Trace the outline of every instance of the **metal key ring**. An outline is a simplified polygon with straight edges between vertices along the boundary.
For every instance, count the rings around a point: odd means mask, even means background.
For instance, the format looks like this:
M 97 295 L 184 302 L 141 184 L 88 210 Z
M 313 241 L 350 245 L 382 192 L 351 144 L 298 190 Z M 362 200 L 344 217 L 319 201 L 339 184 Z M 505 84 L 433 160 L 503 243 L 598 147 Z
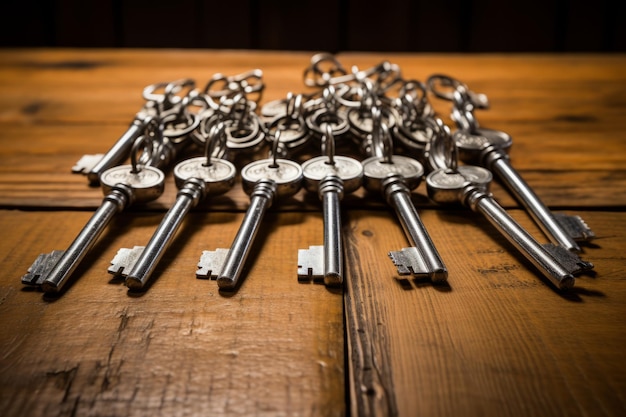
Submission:
M 188 93 L 195 88 L 195 81 L 192 79 L 183 79 L 169 82 L 161 82 L 149 85 L 145 87 L 142 93 L 142 97 L 146 100 L 155 102 L 161 105 L 161 110 L 169 110 L 181 101 L 183 99 L 176 95 L 186 87 L 190 87 Z M 158 89 L 163 89 L 163 94 L 156 93 Z
M 206 163 L 202 165 L 207 166 L 207 167 L 212 165 L 211 158 L 218 148 L 218 154 L 222 154 L 226 149 L 226 145 L 225 126 L 223 122 L 220 122 L 214 125 L 213 125 L 206 140 L 204 152 L 204 156 L 206 157 Z M 217 148 L 218 144 L 221 145 Z
M 335 75 L 340 73 L 342 77 L 348 73 L 334 55 L 326 53 L 320 53 L 311 57 L 309 66 L 305 70 L 303 76 L 304 84 L 308 87 L 325 87 L 331 84 L 337 84 L 332 80 L 339 78 Z M 331 64 L 330 69 L 325 71 L 321 69 L 321 64 Z
M 335 139 L 332 128 L 329 124 L 325 124 L 325 133 L 322 138 L 322 153 L 325 154 L 328 159 L 327 163 L 331 165 L 335 165 L 335 159 L 334 161 L 335 151 Z
M 140 135 L 133 143 L 130 153 L 130 159 L 132 168 L 130 172 L 136 174 L 142 171 L 144 164 L 140 164 L 142 160 L 151 160 L 153 151 L 152 147 L 146 146 L 147 138 L 145 135 Z M 137 157 L 141 150 L 141 157 Z M 147 158 L 143 156 L 147 154 Z
M 428 78 L 426 83 L 428 90 L 434 94 L 438 98 L 450 101 L 453 101 L 454 97 L 453 96 L 455 91 L 461 89 L 468 91 L 468 89 L 466 85 L 460 81 L 452 77 L 442 74 L 433 74 Z M 447 88 L 449 91 L 441 88 Z
M 203 93 L 212 98 L 218 98 L 231 96 L 234 93 L 241 92 L 247 95 L 253 93 L 258 93 L 259 97 L 256 101 L 260 99 L 260 95 L 265 87 L 262 78 L 263 72 L 259 69 L 255 69 L 244 73 L 229 77 L 219 73 L 215 74 L 208 82 L 203 91 Z M 214 85 L 218 85 L 222 83 L 223 87 L 218 89 L 213 89 Z M 252 83 L 248 82 L 252 79 L 259 82 Z
M 427 122 L 433 130 L 435 134 L 431 141 L 426 145 L 426 151 L 428 163 L 431 170 L 435 170 L 440 169 L 444 170 L 448 169 L 456 171 L 458 166 L 458 150 L 454 139 L 451 134 L 450 129 L 446 126 L 440 118 L 428 118 Z
M 187 119 L 183 128 L 174 127 L 172 128 L 165 127 L 178 120 L 179 114 L 171 113 L 162 118 L 162 122 L 164 126 L 162 134 L 169 139 L 172 143 L 177 144 L 184 142 L 187 139 L 188 135 L 198 127 L 200 123 L 200 118 L 197 114 L 189 113 L 187 115 Z

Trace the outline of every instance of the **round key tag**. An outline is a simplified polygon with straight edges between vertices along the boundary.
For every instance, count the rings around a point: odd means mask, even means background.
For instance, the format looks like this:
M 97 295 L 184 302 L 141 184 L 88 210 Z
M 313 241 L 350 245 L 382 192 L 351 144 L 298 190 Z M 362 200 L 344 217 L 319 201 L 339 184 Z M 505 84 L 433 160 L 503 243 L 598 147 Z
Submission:
M 157 198 L 163 193 L 164 187 L 164 175 L 162 171 L 154 167 L 148 166 L 143 166 L 134 173 L 132 165 L 121 165 L 107 170 L 101 174 L 100 179 L 102 189 L 105 195 L 109 194 L 116 185 L 122 184 L 130 187 L 133 191 L 134 202 L 143 202 L 153 200 Z
M 175 182 L 178 188 L 182 187 L 185 181 L 191 178 L 197 178 L 203 181 L 207 187 L 208 193 L 213 195 L 222 194 L 228 191 L 233 186 L 236 175 L 236 169 L 234 165 L 228 161 L 217 158 L 211 158 L 209 166 L 207 163 L 207 158 L 203 157 L 197 157 L 178 163 L 174 169 Z

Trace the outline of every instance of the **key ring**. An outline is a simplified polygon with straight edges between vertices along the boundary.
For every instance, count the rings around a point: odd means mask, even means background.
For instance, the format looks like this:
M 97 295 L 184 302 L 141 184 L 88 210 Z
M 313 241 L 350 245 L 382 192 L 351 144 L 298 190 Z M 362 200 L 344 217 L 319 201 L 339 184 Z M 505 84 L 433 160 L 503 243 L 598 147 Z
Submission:
M 322 153 L 326 155 L 328 159 L 327 164 L 335 166 L 334 155 L 335 157 L 335 140 L 332 127 L 329 123 L 324 124 L 325 129 L 325 133 L 322 137 Z
M 443 123 L 442 119 L 436 118 L 432 118 L 427 121 L 431 126 L 435 134 L 431 141 L 427 144 L 426 153 L 429 166 L 432 171 L 439 170 L 451 170 L 456 172 L 458 167 L 458 152 L 455 141 L 452 136 L 449 127 Z
M 203 93 L 212 99 L 219 99 L 231 97 L 234 93 L 242 93 L 246 96 L 253 94 L 258 95 L 251 101 L 260 102 L 265 85 L 262 79 L 263 72 L 259 69 L 255 69 L 235 76 L 226 76 L 220 73 L 213 75 L 205 87 Z
M 157 103 L 157 111 L 164 112 L 173 108 L 180 103 L 183 97 L 189 95 L 191 91 L 195 88 L 195 81 L 192 79 L 183 79 L 170 82 L 161 82 L 149 85 L 145 87 L 142 93 L 142 96 L 145 100 Z M 182 91 L 187 91 L 183 96 L 177 94 Z M 162 94 L 155 92 L 162 89 L 163 90 Z
M 337 84 L 337 79 L 348 74 L 344 68 L 334 55 L 327 53 L 320 53 L 313 56 L 310 60 L 310 65 L 305 70 L 303 76 L 304 84 L 308 87 L 325 87 L 333 84 Z M 323 65 L 329 66 L 326 70 L 322 69 Z
M 202 166 L 209 167 L 212 165 L 211 159 L 219 143 L 220 149 L 220 155 L 226 147 L 226 142 L 225 127 L 224 123 L 220 121 L 212 126 L 211 128 L 205 144 L 205 150 L 204 150 L 206 161 Z
M 131 150 L 130 155 L 131 167 L 131 173 L 136 174 L 140 173 L 142 171 L 144 164 L 140 163 L 144 159 L 151 160 L 153 151 L 152 147 L 147 145 L 146 143 L 148 139 L 145 135 L 141 135 L 134 141 Z M 138 158 L 138 154 L 141 152 L 141 157 Z M 147 158 L 143 156 L 147 154 Z

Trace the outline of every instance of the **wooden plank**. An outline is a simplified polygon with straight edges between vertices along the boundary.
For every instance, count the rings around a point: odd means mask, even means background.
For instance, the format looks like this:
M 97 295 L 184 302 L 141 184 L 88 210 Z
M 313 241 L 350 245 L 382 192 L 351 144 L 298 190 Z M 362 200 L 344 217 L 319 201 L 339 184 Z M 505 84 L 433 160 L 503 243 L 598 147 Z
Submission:
M 255 414 L 338 415 L 344 414 L 343 306 L 341 293 L 326 290 L 324 286 L 300 284 L 296 278 L 297 248 L 319 243 L 321 236 L 321 215 L 267 213 L 255 254 L 251 257 L 242 287 L 235 293 L 220 293 L 215 282 L 195 279 L 196 264 L 202 251 L 229 245 L 242 218 L 241 213 L 191 214 L 159 266 L 147 292 L 132 293 L 105 272 L 118 247 L 144 244 L 160 220 L 161 213 L 122 214 L 117 217 L 78 270 L 73 282 L 63 297 L 51 298 L 23 288 L 19 280 L 37 254 L 66 246 L 90 214 L 75 212 L 38 212 L 0 211 L 0 226 L 4 236 L 0 243 L 0 262 L 5 272 L 0 279 L 0 406 L 3 416 L 71 415 L 104 414 L 112 416 L 169 415 L 251 415 Z
M 422 210 L 421 216 L 449 269 L 449 285 L 435 286 L 423 281 L 400 280 L 385 255 L 406 245 L 400 226 L 386 213 L 350 211 L 350 223 L 346 227 L 346 259 L 351 259 L 346 290 L 346 311 L 352 415 L 505 416 L 580 416 L 596 414 L 619 417 L 625 408 L 626 366 L 621 359 L 626 336 L 623 331 L 623 317 L 626 312 L 626 282 L 624 278 L 624 213 L 583 213 L 595 226 L 598 237 L 596 243 L 585 251 L 584 258 L 596 264 L 596 275 L 578 279 L 574 291 L 560 295 L 541 279 L 525 259 L 515 254 L 511 246 L 488 226 L 485 220 L 467 212 Z M 536 236 L 540 236 L 536 228 L 518 211 L 513 216 Z

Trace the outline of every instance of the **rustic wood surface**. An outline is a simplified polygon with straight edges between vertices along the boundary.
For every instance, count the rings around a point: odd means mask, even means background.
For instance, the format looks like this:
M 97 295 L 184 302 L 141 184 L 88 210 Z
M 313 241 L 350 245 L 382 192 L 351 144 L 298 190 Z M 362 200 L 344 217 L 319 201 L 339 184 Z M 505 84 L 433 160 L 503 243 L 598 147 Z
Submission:
M 386 253 L 408 245 L 394 214 L 376 197 L 360 191 L 344 200 L 343 226 L 347 264 L 344 292 L 296 281 L 297 249 L 322 243 L 322 219 L 318 200 L 302 191 L 291 200 L 275 204 L 267 215 L 241 288 L 233 294 L 219 292 L 214 282 L 195 279 L 194 273 L 201 251 L 231 244 L 248 202 L 238 183 L 227 195 L 201 204 L 187 218 L 146 291 L 133 293 L 105 272 L 118 248 L 145 244 L 176 195 L 172 177 L 168 174 L 165 194 L 158 201 L 118 214 L 87 257 L 62 296 L 51 297 L 24 287 L 19 280 L 39 253 L 67 247 L 102 199 L 102 193 L 69 170 L 82 154 L 102 152 L 120 136 L 142 104 L 141 91 L 146 84 L 190 76 L 201 86 L 215 73 L 234 74 L 261 67 L 267 87 L 263 102 L 305 90 L 301 78 L 310 53 L 151 50 L 0 50 L 0 231 L 0 265 L 0 412 L 3 416 L 98 415 L 247 415 L 620 416 L 626 413 L 625 317 L 626 313 L 626 213 L 626 57 L 622 55 L 515 55 L 339 54 L 345 66 L 369 67 L 385 59 L 400 65 L 406 77 L 423 80 L 432 73 L 449 73 L 489 96 L 492 108 L 477 115 L 483 126 L 506 131 L 515 139 L 510 158 L 549 207 L 583 216 L 599 237 L 584 249 L 583 258 L 595 263 L 595 273 L 578 278 L 575 290 L 560 295 L 480 216 L 462 208 L 441 208 L 429 202 L 422 183 L 412 199 L 450 271 L 449 285 L 437 286 L 420 280 L 400 279 Z M 502 187 L 494 183 L 493 194 L 541 242 L 548 241 Z M 445 115 L 449 103 L 435 102 L 436 110 Z

